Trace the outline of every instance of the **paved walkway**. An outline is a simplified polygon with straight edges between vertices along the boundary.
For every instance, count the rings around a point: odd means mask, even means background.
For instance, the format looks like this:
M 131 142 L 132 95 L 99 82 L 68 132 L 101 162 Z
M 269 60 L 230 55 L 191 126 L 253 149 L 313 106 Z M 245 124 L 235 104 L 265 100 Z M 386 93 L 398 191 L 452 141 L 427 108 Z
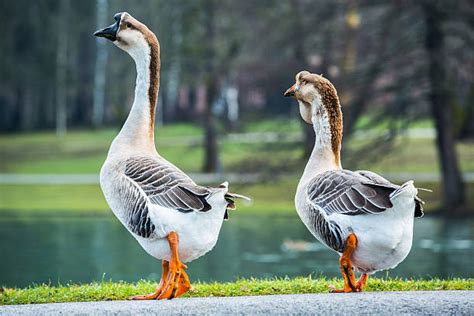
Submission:
M 8 306 L 0 306 L 0 315 L 142 315 L 197 314 L 267 314 L 271 315 L 280 314 L 352 315 L 357 314 L 398 315 L 474 315 L 474 291 L 439 291 L 431 292 L 420 291 L 418 292 L 374 292 L 347 294 L 317 294 L 293 295 L 253 296 L 254 297 L 199 298 L 177 299 L 169 301 L 148 301 L 144 302 L 132 301 L 114 301 L 75 303 L 64 303 Z

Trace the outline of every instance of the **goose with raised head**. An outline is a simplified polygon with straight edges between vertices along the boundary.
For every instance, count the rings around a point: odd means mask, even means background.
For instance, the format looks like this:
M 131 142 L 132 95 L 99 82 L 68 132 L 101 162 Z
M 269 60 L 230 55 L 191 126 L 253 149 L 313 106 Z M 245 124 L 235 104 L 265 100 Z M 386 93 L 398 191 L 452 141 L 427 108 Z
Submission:
M 114 214 L 140 244 L 151 256 L 162 260 L 162 279 L 154 293 L 131 297 L 138 300 L 155 299 L 169 299 L 183 295 L 191 288 L 185 264 L 205 254 L 215 246 L 224 219 L 228 218 L 228 210 L 235 208 L 233 198 L 247 198 L 240 195 L 229 193 L 227 182 L 216 188 L 206 187 L 198 185 L 186 174 L 158 154 L 154 141 L 154 129 L 155 109 L 159 86 L 160 66 L 160 49 L 158 40 L 152 31 L 129 14 L 125 12 L 114 15 L 115 23 L 108 27 L 94 33 L 93 35 L 111 40 L 115 45 L 129 54 L 135 62 L 137 74 L 134 101 L 128 117 L 121 130 L 111 144 L 107 158 L 100 172 L 100 184 L 105 197 Z
M 413 181 L 409 181 L 399 186 L 370 171 L 353 171 L 342 169 L 340 159 L 342 135 L 342 113 L 337 92 L 331 82 L 322 76 L 303 71 L 296 75 L 296 83 L 283 94 L 293 97 L 298 101 L 300 114 L 304 121 L 313 125 L 316 136 L 314 147 L 297 188 L 295 203 L 298 214 L 308 229 L 319 241 L 340 254 L 340 267 L 344 281 L 344 288 L 332 292 L 358 292 L 363 290 L 369 274 L 382 270 L 394 268 L 407 257 L 412 245 L 413 227 L 414 218 L 423 216 L 422 201 L 418 197 Z M 352 267 L 363 273 L 357 282 Z

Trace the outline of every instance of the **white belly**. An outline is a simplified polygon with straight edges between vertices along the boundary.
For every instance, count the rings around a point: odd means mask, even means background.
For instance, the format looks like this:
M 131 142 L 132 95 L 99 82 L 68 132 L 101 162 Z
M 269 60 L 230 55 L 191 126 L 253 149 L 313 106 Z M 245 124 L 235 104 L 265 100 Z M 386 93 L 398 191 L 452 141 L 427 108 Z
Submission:
M 195 212 L 193 213 L 179 213 L 174 210 L 170 210 L 177 214 L 173 214 L 175 218 L 166 220 L 169 224 L 165 224 L 162 217 L 160 228 L 165 230 L 165 235 L 172 231 L 178 233 L 179 241 L 178 247 L 179 257 L 182 262 L 189 262 L 202 256 L 214 248 L 217 242 L 218 237 L 223 221 L 223 215 L 220 219 L 208 216 L 208 214 Z M 134 234 L 134 236 L 145 250 L 150 255 L 158 259 L 170 260 L 171 254 L 169 244 L 167 238 L 154 239 L 150 239 L 139 237 Z
M 352 256 L 351 260 L 355 268 L 360 272 L 369 273 L 393 268 L 403 261 L 409 253 L 412 245 L 413 233 L 414 209 L 414 199 L 400 203 L 395 207 L 377 215 L 359 215 L 355 216 L 337 215 L 339 218 L 335 221 L 349 234 L 351 229 L 357 238 L 357 246 Z

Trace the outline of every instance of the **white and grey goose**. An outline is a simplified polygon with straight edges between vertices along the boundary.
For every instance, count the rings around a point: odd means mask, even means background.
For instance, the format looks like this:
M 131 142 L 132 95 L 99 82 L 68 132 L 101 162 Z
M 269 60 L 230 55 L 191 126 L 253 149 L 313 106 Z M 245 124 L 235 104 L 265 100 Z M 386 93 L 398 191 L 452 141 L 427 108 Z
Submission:
M 321 76 L 303 71 L 296 75 L 296 83 L 285 92 L 284 96 L 292 96 L 298 101 L 300 114 L 306 123 L 312 124 L 316 135 L 315 145 L 297 188 L 295 199 L 296 209 L 303 222 L 314 236 L 321 242 L 340 254 L 340 266 L 344 280 L 344 288 L 340 290 L 331 289 L 335 292 L 357 292 L 363 290 L 369 274 L 382 270 L 394 268 L 407 257 L 412 245 L 413 227 L 413 218 L 423 216 L 422 202 L 417 196 L 417 190 L 411 180 L 399 186 L 370 171 L 352 171 L 342 169 L 340 159 L 342 132 L 342 112 L 336 90 L 329 80 Z M 360 280 L 356 282 L 352 267 L 363 273 Z
M 116 216 L 147 252 L 154 257 L 162 260 L 162 279 L 156 291 L 150 294 L 132 297 L 132 299 L 170 299 L 181 295 L 188 291 L 191 287 L 183 262 L 189 262 L 205 254 L 215 246 L 224 219 L 228 217 L 227 210 L 235 208 L 232 198 L 246 198 L 228 191 L 228 186 L 225 182 L 217 188 L 200 186 L 179 169 L 159 155 L 154 145 L 154 122 L 156 101 L 159 87 L 160 61 L 159 43 L 155 35 L 143 24 L 127 13 L 119 13 L 114 16 L 116 23 L 94 33 L 95 36 L 107 38 L 127 53 L 135 60 L 137 75 L 134 101 L 129 115 L 123 127 L 112 143 L 100 174 L 100 184 L 108 204 Z

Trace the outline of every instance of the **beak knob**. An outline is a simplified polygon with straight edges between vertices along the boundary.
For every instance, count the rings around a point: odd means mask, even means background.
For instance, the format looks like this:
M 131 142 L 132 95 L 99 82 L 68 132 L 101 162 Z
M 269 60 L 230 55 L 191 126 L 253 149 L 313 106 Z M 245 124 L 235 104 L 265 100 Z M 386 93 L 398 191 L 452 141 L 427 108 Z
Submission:
M 295 84 L 288 89 L 286 91 L 284 94 L 285 97 L 291 97 L 295 95 L 296 88 L 296 84 Z

